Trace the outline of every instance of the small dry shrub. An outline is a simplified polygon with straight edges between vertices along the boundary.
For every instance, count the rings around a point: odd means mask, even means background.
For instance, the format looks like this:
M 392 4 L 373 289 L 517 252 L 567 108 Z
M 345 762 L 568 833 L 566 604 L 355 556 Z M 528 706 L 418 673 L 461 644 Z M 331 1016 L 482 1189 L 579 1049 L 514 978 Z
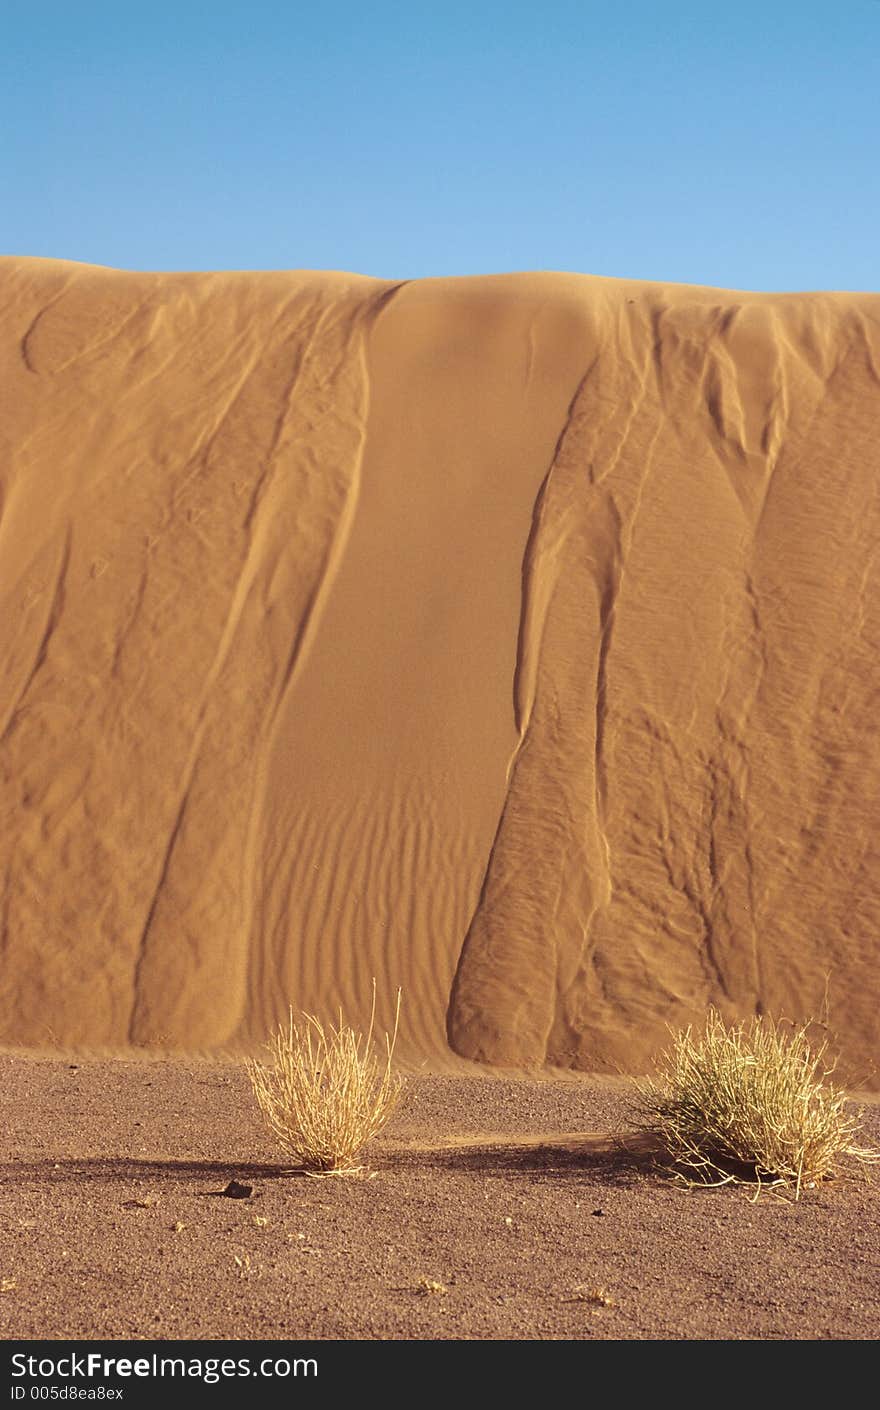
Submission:
M 383 1128 L 394 1111 L 403 1086 L 403 1078 L 393 1071 L 392 1061 L 399 1023 L 400 994 L 398 990 L 393 1034 L 386 1035 L 383 1054 L 374 1048 L 375 983 L 370 1023 L 366 1036 L 346 1025 L 340 1012 L 338 1024 L 325 1027 L 316 1017 L 303 1013 L 301 1022 L 296 1024 L 291 1008 L 288 1025 L 281 1025 L 267 1045 L 268 1061 L 248 1060 L 247 1069 L 257 1101 L 269 1128 L 282 1150 L 298 1168 L 313 1174 L 356 1174 L 365 1168 L 355 1160 L 371 1139 Z
M 814 1050 L 808 1038 L 809 1024 L 792 1027 L 761 1016 L 729 1027 L 713 1008 L 703 1033 L 696 1036 L 691 1028 L 674 1036 L 672 1046 L 659 1060 L 656 1077 L 637 1081 L 634 1113 L 641 1127 L 656 1138 L 663 1155 L 689 1184 L 721 1184 L 733 1181 L 757 1182 L 756 1199 L 765 1185 L 790 1187 L 796 1200 L 804 1188 L 834 1176 L 847 1156 L 863 1163 L 880 1159 L 880 1154 L 855 1143 L 864 1113 L 850 1104 L 844 1091 L 829 1081 L 834 1067 L 826 1063 L 827 1040 Z

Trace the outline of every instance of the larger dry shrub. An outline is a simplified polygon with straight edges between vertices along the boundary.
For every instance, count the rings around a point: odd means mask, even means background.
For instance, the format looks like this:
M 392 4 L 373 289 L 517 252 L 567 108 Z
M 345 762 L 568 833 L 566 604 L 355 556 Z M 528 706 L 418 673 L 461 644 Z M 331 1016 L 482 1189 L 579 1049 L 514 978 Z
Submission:
M 826 1062 L 827 1040 L 814 1050 L 808 1038 L 810 1025 L 790 1026 L 762 1016 L 727 1027 L 718 1011 L 710 1010 L 704 1032 L 697 1034 L 690 1028 L 674 1036 L 671 1048 L 661 1056 L 655 1077 L 636 1081 L 635 1113 L 642 1128 L 653 1134 L 663 1155 L 690 1184 L 717 1184 L 737 1180 L 757 1183 L 756 1198 L 764 1185 L 788 1186 L 798 1199 L 802 1189 L 834 1176 L 847 1156 L 861 1162 L 877 1160 L 878 1154 L 855 1141 L 862 1122 L 862 1112 L 850 1104 L 844 1091 L 829 1081 L 834 1067 Z
M 251 1060 L 246 1064 L 254 1093 L 269 1128 L 281 1148 L 297 1168 L 316 1174 L 352 1174 L 363 1170 L 356 1158 L 388 1121 L 398 1101 L 404 1079 L 393 1070 L 392 1061 L 399 1023 L 400 995 L 398 991 L 393 1034 L 385 1036 L 384 1051 L 377 1052 L 374 1042 L 375 985 L 370 1023 L 366 1036 L 347 1026 L 340 1011 L 338 1024 L 325 1026 L 313 1015 L 304 1014 L 296 1023 L 291 1008 L 287 1025 L 281 1025 L 267 1044 L 267 1061 Z

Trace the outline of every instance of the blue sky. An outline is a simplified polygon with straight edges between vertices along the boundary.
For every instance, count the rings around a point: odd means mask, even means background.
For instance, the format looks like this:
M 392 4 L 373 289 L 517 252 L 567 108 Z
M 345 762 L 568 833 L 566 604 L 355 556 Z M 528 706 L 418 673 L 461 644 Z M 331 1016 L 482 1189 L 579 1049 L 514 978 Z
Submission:
M 880 288 L 880 0 L 660 4 L 633 0 L 531 3 L 312 0 L 74 3 L 0 0 L 0 203 L 0 253 L 62 257 L 134 269 L 342 269 L 392 278 L 547 269 L 770 290 Z

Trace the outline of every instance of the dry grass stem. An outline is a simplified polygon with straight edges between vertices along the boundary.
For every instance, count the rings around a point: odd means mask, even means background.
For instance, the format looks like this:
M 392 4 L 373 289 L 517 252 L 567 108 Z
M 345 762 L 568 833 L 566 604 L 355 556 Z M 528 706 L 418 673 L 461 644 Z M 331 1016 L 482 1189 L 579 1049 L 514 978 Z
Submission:
M 577 1302 L 589 1304 L 595 1307 L 611 1308 L 619 1305 L 617 1300 L 606 1287 L 589 1287 L 585 1285 L 580 1285 L 574 1289 L 573 1295 L 562 1300 L 568 1303 Z

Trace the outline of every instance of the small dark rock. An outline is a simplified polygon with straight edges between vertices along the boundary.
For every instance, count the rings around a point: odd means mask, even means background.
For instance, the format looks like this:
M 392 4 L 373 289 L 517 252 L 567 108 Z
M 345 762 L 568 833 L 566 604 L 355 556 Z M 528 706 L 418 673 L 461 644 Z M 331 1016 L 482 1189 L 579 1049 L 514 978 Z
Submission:
M 227 1185 L 222 1192 L 223 1196 L 236 1199 L 246 1199 L 251 1197 L 253 1193 L 253 1186 L 241 1183 L 233 1179 Z
M 605 1217 L 605 1212 L 602 1208 L 597 1208 L 592 1211 L 592 1215 L 595 1217 Z

